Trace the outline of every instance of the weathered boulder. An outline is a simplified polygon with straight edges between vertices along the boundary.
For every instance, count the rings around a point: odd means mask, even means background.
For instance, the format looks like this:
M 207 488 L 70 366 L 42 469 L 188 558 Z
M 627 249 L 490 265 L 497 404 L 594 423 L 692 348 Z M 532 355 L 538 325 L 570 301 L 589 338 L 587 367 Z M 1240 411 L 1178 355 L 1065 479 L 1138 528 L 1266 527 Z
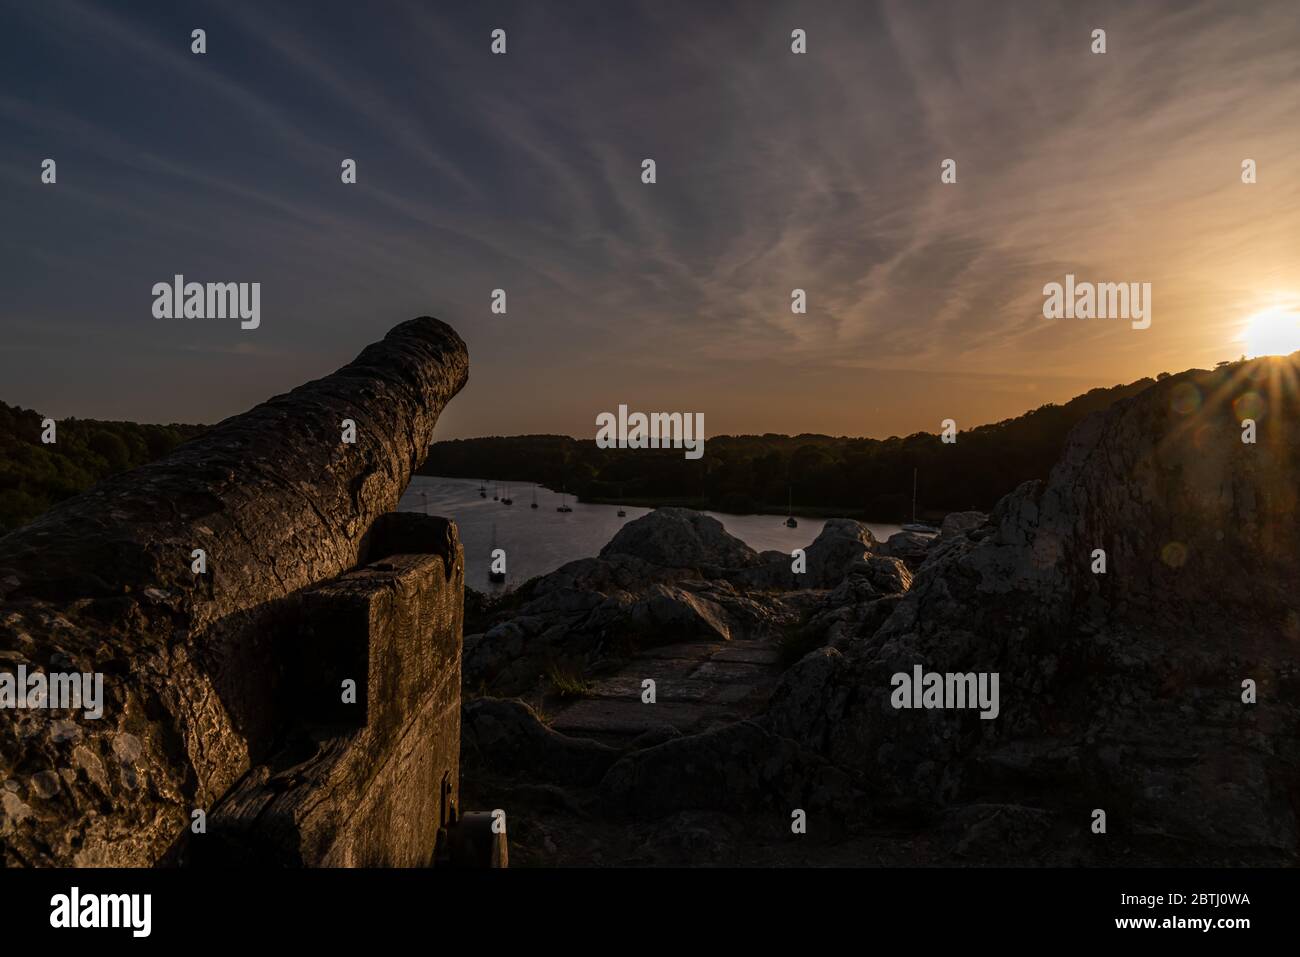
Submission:
M 631 620 L 642 634 L 652 638 L 652 643 L 672 643 L 697 638 L 709 640 L 729 640 L 731 636 L 725 613 L 719 605 L 705 598 L 675 587 L 655 584 L 630 609 Z
M 859 522 L 842 518 L 828 520 L 820 534 L 806 550 L 808 569 L 803 587 L 822 588 L 834 587 L 856 568 L 864 566 L 870 553 L 878 549 L 879 545 L 868 527 Z
M 567 666 L 590 672 L 643 648 L 680 642 L 764 638 L 783 632 L 812 609 L 805 592 L 758 590 L 738 580 L 751 569 L 722 568 L 701 559 L 751 561 L 755 554 L 729 536 L 711 518 L 679 509 L 661 509 L 637 521 L 646 523 L 632 541 L 657 543 L 649 551 L 660 561 L 668 561 L 668 553 L 655 551 L 666 539 L 694 536 L 685 560 L 700 562 L 692 567 L 669 567 L 611 549 L 632 524 L 626 525 L 597 558 L 581 559 L 521 585 L 506 607 L 476 625 L 485 630 L 466 639 L 465 675 L 468 688 L 500 695 L 524 695 L 539 688 L 552 662 L 563 660 Z M 861 571 L 883 581 L 898 580 L 893 566 L 862 562 Z M 682 518 L 691 513 L 704 521 Z
M 671 568 L 737 568 L 755 565 L 759 560 L 756 552 L 743 542 L 727 533 L 719 521 L 701 512 L 680 508 L 659 508 L 624 525 L 600 552 L 600 558 L 606 559 L 619 555 L 629 555 L 654 565 Z
M 758 591 L 739 587 L 727 578 L 698 580 L 682 580 L 677 583 L 678 588 L 706 599 L 724 611 L 730 637 L 743 639 L 768 637 L 782 630 L 818 603 L 818 595 L 807 591 Z
M 985 513 L 977 511 L 952 512 L 946 515 L 941 525 L 939 536 L 941 540 L 946 540 L 963 535 L 985 524 L 988 520 L 989 516 Z
M 579 559 L 565 564 L 555 571 L 531 580 L 518 589 L 519 599 L 525 603 L 534 596 L 543 596 L 561 589 L 592 592 L 635 591 L 657 582 L 672 583 L 694 575 L 684 568 L 669 567 L 651 563 L 630 554 L 612 553 L 596 558 Z
M 805 571 L 794 572 L 792 555 L 779 552 L 764 552 L 756 566 L 727 573 L 728 579 L 738 584 L 754 588 L 814 589 L 833 588 L 852 572 L 864 568 L 870 556 L 881 547 L 867 526 L 851 519 L 835 518 L 828 520 L 816 539 L 805 550 Z
M 376 520 L 394 509 L 415 468 L 426 456 L 439 414 L 467 380 L 468 358 L 464 343 L 449 326 L 427 317 L 400 324 L 342 369 L 223 422 L 160 461 L 107 480 L 0 540 L 0 645 L 7 667 L 104 673 L 104 717 L 85 721 L 80 714 L 13 711 L 0 720 L 0 776 L 7 780 L 0 810 L 0 858 L 11 864 L 145 865 L 160 861 L 189 823 L 191 808 L 208 807 L 274 746 L 288 716 L 281 692 L 285 667 L 275 638 L 291 626 L 295 593 L 367 562 L 374 550 Z M 206 551 L 207 573 L 192 573 L 193 549 Z M 356 422 L 356 444 L 340 441 L 345 418 Z
M 891 536 L 879 549 L 880 554 L 901 559 L 912 568 L 918 567 L 926 558 L 935 541 L 934 537 L 915 532 L 901 531 Z

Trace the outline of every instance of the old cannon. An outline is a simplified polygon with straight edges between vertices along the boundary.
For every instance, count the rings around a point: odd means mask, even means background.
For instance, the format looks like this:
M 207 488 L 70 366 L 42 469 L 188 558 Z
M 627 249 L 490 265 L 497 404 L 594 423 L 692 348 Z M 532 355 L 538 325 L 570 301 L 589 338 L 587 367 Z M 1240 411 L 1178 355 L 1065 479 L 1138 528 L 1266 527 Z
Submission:
M 343 368 L 219 424 L 158 462 L 108 480 L 0 540 L 0 648 L 12 651 L 2 666 L 103 674 L 103 717 L 14 711 L 0 725 L 0 772 L 8 796 L 0 823 L 0 863 L 19 865 L 147 866 L 244 860 L 303 866 L 416 866 L 505 862 L 504 835 L 498 825 L 487 842 L 477 839 L 481 818 L 458 810 L 463 554 L 453 522 L 395 510 L 401 493 L 427 453 L 439 412 L 467 381 L 468 350 L 450 326 L 428 317 L 400 324 Z

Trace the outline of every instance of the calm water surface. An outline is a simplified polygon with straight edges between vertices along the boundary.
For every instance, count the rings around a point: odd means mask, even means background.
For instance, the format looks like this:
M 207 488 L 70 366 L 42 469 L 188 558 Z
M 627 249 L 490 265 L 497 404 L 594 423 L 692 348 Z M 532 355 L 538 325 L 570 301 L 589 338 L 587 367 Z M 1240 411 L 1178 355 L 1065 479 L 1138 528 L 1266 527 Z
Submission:
M 510 486 L 513 505 L 506 506 L 492 498 L 495 488 L 489 484 L 486 498 L 480 498 L 478 480 L 416 476 L 400 501 L 400 510 L 422 511 L 456 520 L 465 552 L 467 585 L 481 591 L 499 591 L 552 571 L 573 560 L 595 556 L 625 523 L 646 514 L 650 509 L 628 506 L 626 518 L 617 517 L 618 506 L 577 503 L 571 495 L 566 499 L 573 512 L 557 513 L 561 500 L 560 493 L 537 486 L 538 509 L 532 509 L 533 485 Z M 734 515 L 709 512 L 732 534 L 758 551 L 773 549 L 788 552 L 811 543 L 826 524 L 823 519 L 799 518 L 799 528 L 786 528 L 782 517 L 775 515 Z M 494 585 L 487 580 L 492 547 L 506 550 L 508 574 L 506 584 Z M 868 524 L 876 538 L 883 540 L 901 529 L 896 525 Z

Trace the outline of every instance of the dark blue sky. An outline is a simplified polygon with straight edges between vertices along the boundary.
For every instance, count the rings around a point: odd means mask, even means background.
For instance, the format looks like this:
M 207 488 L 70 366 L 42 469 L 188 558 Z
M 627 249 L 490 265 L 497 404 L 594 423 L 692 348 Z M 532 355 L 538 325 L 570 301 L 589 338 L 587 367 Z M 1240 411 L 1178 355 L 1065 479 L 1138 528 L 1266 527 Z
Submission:
M 444 416 L 443 436 L 546 431 L 593 435 L 595 414 L 618 407 L 705 412 L 707 432 L 802 431 L 879 435 L 988 421 L 1097 386 L 1237 355 L 1242 324 L 1254 313 L 1300 300 L 1300 29 L 1294 3 L 643 3 L 102 3 L 0 2 L 0 399 L 51 415 L 212 422 L 337 367 L 400 320 L 427 313 L 449 320 L 471 345 L 471 383 Z M 1070 271 L 1100 281 L 1152 281 L 1157 295 L 1152 329 L 1043 320 L 1041 287 Z M 260 281 L 262 327 L 245 333 L 231 320 L 155 320 L 150 288 L 180 272 L 193 281 Z M 1260 183 L 1239 183 L 1241 158 L 1258 159 Z M 958 184 L 939 184 L 940 161 L 958 159 Z M 793 287 L 808 290 L 808 316 L 790 314 Z M 1089 53 L 1090 30 L 1107 28 L 1109 52 Z M 790 53 L 790 29 L 807 30 L 809 54 Z M 58 160 L 58 185 L 39 183 L 43 158 Z M 357 159 L 359 184 L 340 184 L 340 162 Z M 489 54 L 493 28 L 507 29 L 508 54 Z M 656 159 L 659 183 L 640 183 L 642 158 Z M 495 287 L 509 295 L 506 317 L 488 311 Z M 193 28 L 207 30 L 208 54 L 189 52 Z

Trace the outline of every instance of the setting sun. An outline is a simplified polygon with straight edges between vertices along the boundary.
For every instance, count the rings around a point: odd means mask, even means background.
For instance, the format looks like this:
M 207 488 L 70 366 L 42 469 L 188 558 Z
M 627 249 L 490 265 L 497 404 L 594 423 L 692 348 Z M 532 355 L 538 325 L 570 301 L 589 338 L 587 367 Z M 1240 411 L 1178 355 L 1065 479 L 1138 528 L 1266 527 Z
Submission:
M 1243 345 L 1247 356 L 1252 358 L 1269 355 L 1287 355 L 1300 349 L 1300 306 L 1292 304 L 1271 307 L 1254 314 L 1245 321 L 1239 340 Z

